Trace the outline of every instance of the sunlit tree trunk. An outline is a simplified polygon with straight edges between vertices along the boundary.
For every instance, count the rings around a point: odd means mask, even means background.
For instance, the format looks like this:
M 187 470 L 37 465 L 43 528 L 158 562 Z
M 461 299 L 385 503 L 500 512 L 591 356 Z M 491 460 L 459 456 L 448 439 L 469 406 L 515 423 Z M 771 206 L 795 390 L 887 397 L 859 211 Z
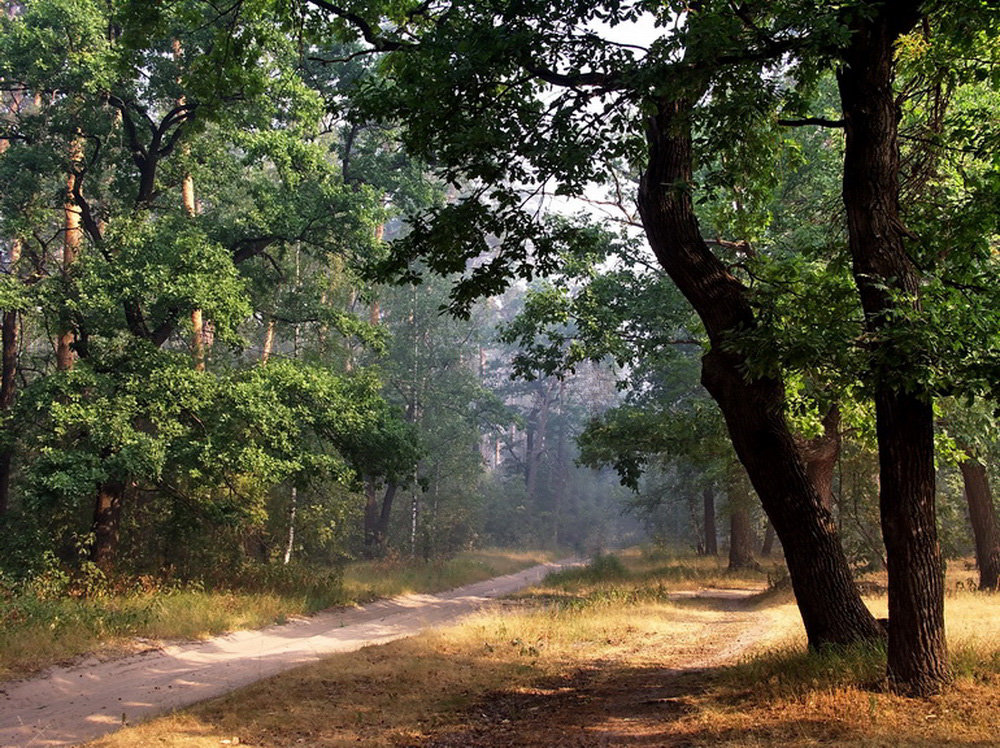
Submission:
M 298 495 L 297 487 L 293 486 L 291 490 L 288 512 L 288 528 L 286 546 L 283 558 L 283 562 L 286 566 L 290 563 L 294 547 L 296 522 Z
M 71 270 L 79 255 L 82 237 L 80 211 L 75 200 L 75 193 L 79 187 L 78 182 L 79 176 L 74 172 L 68 177 L 63 210 L 64 218 L 64 230 L 62 268 L 64 281 L 69 288 Z M 63 320 L 61 329 L 58 334 L 56 349 L 56 364 L 59 371 L 68 371 L 73 367 L 75 356 L 71 347 L 74 341 L 74 333 L 69 320 Z M 70 161 L 74 169 L 82 158 L 82 145 L 79 140 L 74 140 L 70 147 Z
M 272 353 L 274 344 L 276 323 L 275 318 L 270 318 L 267 324 L 261 352 L 261 364 L 266 365 Z
M 205 371 L 205 326 L 202 309 L 192 309 L 190 316 L 192 328 L 191 348 L 195 369 L 199 371 Z M 189 173 L 185 173 L 182 180 L 181 188 L 183 209 L 189 218 L 193 218 L 197 215 L 198 209 L 195 193 L 193 176 Z M 172 42 L 173 55 L 176 62 L 181 60 L 183 51 L 180 41 L 176 39 Z M 183 106 L 186 99 L 182 96 L 177 101 L 178 105 Z

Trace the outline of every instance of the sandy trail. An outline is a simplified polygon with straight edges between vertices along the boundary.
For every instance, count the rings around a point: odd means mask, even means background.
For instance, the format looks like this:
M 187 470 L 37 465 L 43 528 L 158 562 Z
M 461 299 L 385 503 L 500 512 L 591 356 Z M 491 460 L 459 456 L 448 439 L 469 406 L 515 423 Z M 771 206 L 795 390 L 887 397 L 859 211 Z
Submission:
M 74 745 L 116 730 L 126 723 L 133 723 L 216 696 L 333 653 L 346 652 L 416 634 L 427 627 L 441 625 L 474 611 L 485 603 L 540 581 L 547 573 L 579 562 L 565 561 L 535 566 L 523 571 L 433 595 L 405 595 L 355 608 L 330 610 L 305 619 L 260 630 L 238 632 L 200 642 L 178 644 L 113 661 L 52 668 L 37 678 L 0 684 L 0 747 L 9 748 Z

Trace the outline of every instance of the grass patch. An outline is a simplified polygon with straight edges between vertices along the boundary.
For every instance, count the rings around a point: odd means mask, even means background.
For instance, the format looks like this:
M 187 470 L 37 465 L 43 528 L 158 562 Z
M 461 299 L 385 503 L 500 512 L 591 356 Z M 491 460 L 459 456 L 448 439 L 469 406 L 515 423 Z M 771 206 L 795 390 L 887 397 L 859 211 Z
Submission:
M 108 589 L 86 597 L 23 595 L 0 597 L 0 679 L 23 677 L 48 666 L 89 653 L 105 658 L 125 654 L 150 645 L 145 640 L 199 639 L 235 630 L 258 628 L 336 605 L 351 604 L 402 593 L 439 591 L 523 569 L 549 558 L 549 554 L 495 549 L 464 553 L 447 560 L 428 563 L 401 560 L 350 564 L 343 572 L 323 572 L 292 566 L 247 567 L 233 570 L 230 590 L 206 590 L 196 586 L 156 587 L 153 583 L 121 593 Z
M 555 554 L 550 552 L 497 549 L 485 549 L 460 553 L 453 557 L 423 562 L 399 557 L 351 563 L 345 568 L 343 580 L 344 598 L 352 602 L 360 602 L 407 593 L 425 593 L 458 587 L 502 575 L 513 573 L 537 564 L 552 560 Z
M 98 746 L 156 745 L 201 748 L 228 740 L 256 746 L 541 745 L 637 745 L 742 746 L 996 744 L 996 713 L 1000 705 L 1000 619 L 993 613 L 998 598 L 962 591 L 948 599 L 948 625 L 957 683 L 947 694 L 927 700 L 902 699 L 867 687 L 881 678 L 885 654 L 876 647 L 807 653 L 795 607 L 784 602 L 747 606 L 725 601 L 695 605 L 640 591 L 671 588 L 678 579 L 717 578 L 703 559 L 694 559 L 690 571 L 677 569 L 682 559 L 654 559 L 635 551 L 620 558 L 621 565 L 603 560 L 569 574 L 553 575 L 531 592 L 498 604 L 454 626 L 395 643 L 330 658 L 172 716 L 103 739 Z M 743 574 L 736 583 L 761 588 L 761 578 Z M 703 664 L 725 652 L 738 652 L 726 663 Z
M 0 678 L 23 677 L 44 667 L 91 653 L 103 658 L 126 654 L 150 646 L 149 642 L 135 640 L 196 639 L 239 629 L 258 628 L 324 607 L 324 597 L 314 594 L 214 591 L 192 589 L 159 591 L 125 596 L 110 596 L 87 599 L 64 598 L 49 600 L 25 595 L 0 601 Z M 330 595 L 330 601 L 341 599 L 339 589 Z

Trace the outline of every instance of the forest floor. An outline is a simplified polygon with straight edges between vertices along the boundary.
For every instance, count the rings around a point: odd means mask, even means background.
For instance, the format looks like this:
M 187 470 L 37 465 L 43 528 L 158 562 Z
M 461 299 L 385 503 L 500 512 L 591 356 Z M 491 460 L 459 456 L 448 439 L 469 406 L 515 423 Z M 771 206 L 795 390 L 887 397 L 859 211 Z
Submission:
M 107 736 L 94 745 L 104 748 L 143 745 L 202 748 L 224 745 L 277 746 L 407 746 L 505 748 L 509 746 L 877 746 L 1000 745 L 995 717 L 1000 709 L 1000 617 L 995 615 L 997 598 L 969 591 L 961 578 L 952 580 L 948 601 L 948 624 L 957 683 L 943 696 L 919 700 L 897 698 L 880 688 L 885 653 L 869 649 L 810 654 L 805 651 L 798 614 L 788 592 L 766 588 L 765 573 L 727 575 L 707 560 L 668 561 L 632 556 L 623 565 L 605 561 L 560 573 L 512 599 L 500 600 L 456 624 L 384 645 L 330 657 L 180 712 Z M 870 584 L 869 604 L 881 615 L 886 605 L 875 578 Z

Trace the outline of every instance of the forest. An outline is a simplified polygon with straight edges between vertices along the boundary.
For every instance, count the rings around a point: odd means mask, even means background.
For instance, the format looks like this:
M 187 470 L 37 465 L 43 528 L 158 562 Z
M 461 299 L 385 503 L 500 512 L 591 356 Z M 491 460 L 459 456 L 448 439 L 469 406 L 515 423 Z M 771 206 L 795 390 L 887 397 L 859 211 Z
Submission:
M 537 559 L 592 558 L 588 571 L 546 585 L 651 579 L 655 554 L 676 553 L 723 589 L 751 581 L 787 595 L 807 657 L 862 650 L 875 659 L 879 689 L 903 701 L 956 693 L 966 667 L 994 697 L 1000 677 L 997 639 L 974 658 L 949 643 L 945 613 L 958 591 L 992 607 L 1000 581 L 1000 527 L 991 490 L 1000 461 L 1000 10 L 988 0 L 852 0 L 848 2 L 676 0 L 4 0 L 0 29 L 0 625 L 0 675 L 20 676 L 126 637 L 147 636 L 149 619 L 173 597 L 183 609 L 258 594 L 283 600 L 249 625 L 230 619 L 193 632 L 198 636 L 408 591 L 443 590 L 447 564 L 480 564 L 450 586 L 520 569 L 470 560 L 517 552 Z M 71 624 L 83 639 L 49 655 L 28 655 Z M 378 586 L 393 574 L 440 575 L 428 588 Z

